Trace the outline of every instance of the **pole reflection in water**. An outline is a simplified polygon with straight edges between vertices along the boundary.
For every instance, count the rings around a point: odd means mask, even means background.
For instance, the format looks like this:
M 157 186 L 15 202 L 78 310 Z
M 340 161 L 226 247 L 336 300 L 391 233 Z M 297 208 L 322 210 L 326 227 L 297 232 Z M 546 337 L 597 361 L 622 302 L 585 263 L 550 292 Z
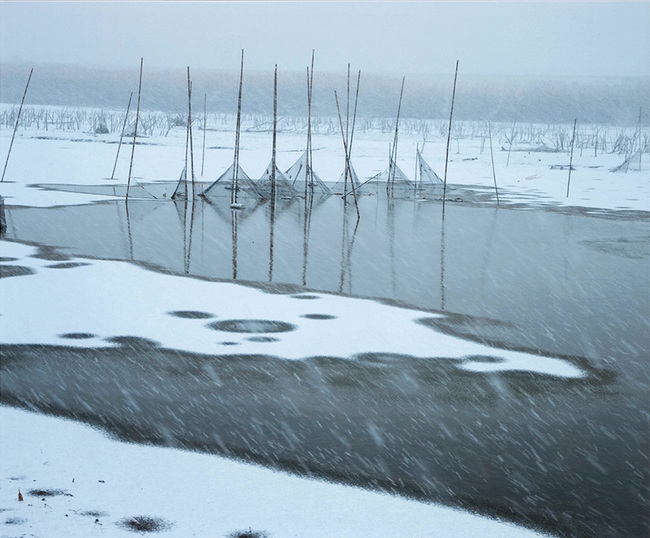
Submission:
M 308 263 L 309 241 L 309 237 L 311 222 L 311 218 L 313 206 L 313 195 L 307 190 L 304 201 L 303 218 L 303 255 L 302 278 L 302 285 L 306 287 L 307 281 L 307 269 Z
M 272 195 L 270 203 L 269 231 L 269 260 L 268 281 L 271 282 L 273 281 L 273 271 L 274 241 L 275 219 L 276 205 L 275 196 Z
M 343 222 L 341 246 L 341 260 L 339 286 L 339 293 L 343 293 L 345 288 L 347 293 L 352 294 L 352 253 L 360 221 L 359 217 L 355 219 L 355 225 L 351 235 L 349 230 L 350 224 L 348 214 L 348 205 L 347 198 L 344 198 L 343 211 Z
M 231 227 L 232 249 L 232 279 L 235 280 L 237 279 L 237 257 L 238 235 L 238 228 L 239 210 L 233 209 L 231 211 Z
M 187 233 L 187 243 L 188 245 L 186 257 L 185 272 L 186 276 L 190 274 L 190 268 L 192 248 L 193 229 L 196 203 L 193 197 L 189 203 L 189 212 L 190 216 L 189 229 Z
M 444 207 L 443 210 L 443 217 L 441 221 L 440 248 L 440 309 L 445 311 L 445 286 L 444 282 L 445 272 L 445 230 Z
M 389 239 L 390 264 L 391 284 L 393 296 L 396 296 L 397 292 L 397 284 L 395 264 L 395 207 L 394 198 L 388 196 L 387 201 L 387 228 Z
M 125 210 L 127 225 L 127 230 L 129 249 L 129 259 L 133 261 L 133 241 L 131 227 L 131 222 L 129 212 L 129 203 L 128 198 L 125 201 Z
M 177 202 L 129 199 L 121 208 L 122 201 L 53 208 L 6 208 L 8 227 L 6 239 L 59 247 L 72 256 L 133 261 L 173 273 L 212 279 L 234 279 L 267 284 L 270 280 L 283 286 L 396 300 L 412 307 L 488 317 L 521 326 L 517 345 L 583 356 L 604 333 L 593 328 L 595 322 L 616 329 L 620 341 L 637 342 L 639 334 L 647 334 L 646 316 L 628 316 L 624 324 L 616 312 L 646 312 L 647 297 L 637 291 L 650 284 L 647 269 L 648 220 L 629 216 L 603 218 L 575 210 L 518 209 L 449 203 L 443 222 L 440 203 L 393 200 L 389 205 L 382 195 L 360 197 L 365 216 L 358 228 L 352 229 L 353 208 L 337 197 L 309 199 L 306 204 L 282 204 L 271 211 L 257 211 L 270 202 L 247 200 L 244 211 L 231 211 L 228 198 L 194 203 L 194 216 Z M 193 231 L 197 210 L 203 211 L 205 237 Z M 591 291 L 591 283 L 598 283 L 596 296 Z M 544 332 L 539 332 L 539 320 L 544 320 Z M 181 236 L 185 214 L 187 232 Z M 572 324 L 560 323 L 561 319 L 572 319 Z

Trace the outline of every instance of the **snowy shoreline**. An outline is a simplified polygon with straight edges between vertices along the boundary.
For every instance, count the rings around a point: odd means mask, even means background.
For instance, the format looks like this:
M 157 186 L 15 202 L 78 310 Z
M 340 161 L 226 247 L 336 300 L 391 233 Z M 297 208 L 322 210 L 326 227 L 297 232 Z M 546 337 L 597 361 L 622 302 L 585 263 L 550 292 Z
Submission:
M 480 534 L 487 537 L 519 537 L 544 535 L 520 527 L 455 510 L 355 488 L 299 478 L 260 467 L 203 454 L 117 442 L 84 425 L 2 406 L 0 410 L 0 448 L 1 502 L 3 523 L 2 536 L 13 536 L 12 528 L 21 535 L 81 537 L 96 536 L 126 536 L 131 529 L 126 525 L 132 518 L 147 517 L 159 522 L 163 537 L 228 536 L 237 531 L 265 531 L 269 537 L 355 537 L 369 535 L 388 538 L 398 536 L 435 536 L 458 537 Z M 18 501 L 19 489 L 25 500 Z

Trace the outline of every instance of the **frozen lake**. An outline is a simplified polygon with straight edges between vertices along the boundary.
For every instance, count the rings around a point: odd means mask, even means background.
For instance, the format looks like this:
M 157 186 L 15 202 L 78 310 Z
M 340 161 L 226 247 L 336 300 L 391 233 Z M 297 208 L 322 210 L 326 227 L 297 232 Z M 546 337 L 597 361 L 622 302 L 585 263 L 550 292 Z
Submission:
M 498 368 L 500 359 L 485 352 L 467 369 L 456 359 L 428 360 L 449 357 L 449 349 L 418 349 L 418 354 L 374 351 L 372 337 L 359 329 L 358 339 L 368 350 L 343 358 L 315 348 L 296 361 L 272 348 L 293 329 L 272 323 L 276 316 L 242 325 L 217 325 L 224 338 L 213 354 L 161 346 L 135 333 L 114 334 L 109 346 L 82 343 L 93 336 L 73 327 L 59 343 L 3 344 L 2 402 L 88 421 L 126 440 L 207 451 L 332 480 L 387 490 L 491 515 L 567 536 L 642 536 L 647 528 L 647 430 L 650 225 L 646 213 L 595 211 L 573 208 L 496 205 L 486 189 L 463 187 L 459 197 L 479 196 L 481 203 L 448 202 L 443 222 L 440 202 L 388 199 L 382 194 L 359 197 L 360 221 L 352 204 L 333 196 L 305 208 L 303 200 L 250 204 L 242 211 L 231 211 L 226 199 L 188 203 L 165 200 L 116 200 L 76 206 L 7 208 L 7 239 L 36 246 L 44 267 L 72 273 L 83 270 L 81 259 L 132 262 L 156 273 L 221 282 L 237 282 L 303 305 L 303 315 L 335 341 L 339 334 L 327 327 L 345 312 L 323 309 L 325 295 L 378 299 L 390 306 L 418 310 L 417 326 L 491 348 L 496 356 L 504 350 L 557 359 L 583 372 L 580 377 Z M 187 324 L 219 324 L 225 305 L 216 303 L 209 309 L 180 308 L 171 318 L 180 333 Z M 59 190 L 110 194 L 104 186 L 49 186 Z M 3 275 L 22 274 L 19 258 L 4 260 Z M 267 347 L 255 354 L 246 350 L 242 335 Z M 111 292 L 120 296 L 120 276 Z M 373 317 L 361 321 L 372 328 Z

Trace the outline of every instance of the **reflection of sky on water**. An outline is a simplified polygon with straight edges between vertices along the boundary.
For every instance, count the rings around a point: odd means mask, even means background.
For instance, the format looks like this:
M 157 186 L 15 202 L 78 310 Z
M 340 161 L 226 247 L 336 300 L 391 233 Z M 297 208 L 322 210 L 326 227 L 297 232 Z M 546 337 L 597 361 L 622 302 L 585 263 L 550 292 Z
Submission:
M 273 214 L 273 236 L 270 232 L 271 210 L 269 203 L 252 202 L 242 211 L 232 212 L 224 200 L 191 204 L 153 201 L 131 201 L 127 211 L 123 202 L 50 209 L 9 209 L 7 237 L 61 246 L 74 255 L 133 260 L 179 274 L 263 284 L 271 289 L 283 291 L 317 290 L 380 298 L 419 308 L 438 310 L 490 318 L 513 324 L 498 332 L 493 326 L 484 337 L 518 346 L 609 361 L 618 342 L 632 347 L 639 356 L 649 352 L 645 341 L 647 297 L 637 291 L 650 285 L 646 269 L 648 226 L 644 220 L 601 218 L 568 211 L 522 210 L 449 204 L 443 226 L 439 204 L 398 200 L 388 201 L 376 195 L 359 198 L 363 217 L 358 221 L 351 203 L 345 213 L 338 197 L 316 201 L 307 213 L 302 200 L 279 201 Z M 475 323 L 470 331 L 482 334 L 488 329 Z

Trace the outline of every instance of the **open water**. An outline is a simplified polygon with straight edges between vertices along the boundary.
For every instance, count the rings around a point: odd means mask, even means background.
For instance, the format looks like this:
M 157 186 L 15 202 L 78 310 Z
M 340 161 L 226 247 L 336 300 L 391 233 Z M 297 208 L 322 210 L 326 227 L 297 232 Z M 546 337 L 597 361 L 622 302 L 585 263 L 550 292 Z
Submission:
M 8 208 L 5 238 L 41 246 L 41 255 L 65 261 L 68 256 L 130 261 L 158 271 L 257 286 L 279 294 L 315 291 L 375 298 L 448 316 L 422 319 L 423 325 L 491 345 L 564 357 L 586 371 L 584 379 L 565 379 L 520 372 L 490 374 L 461 371 L 446 361 L 423 360 L 403 355 L 364 354 L 353 361 L 317 356 L 298 362 L 263 356 L 205 356 L 162 349 L 152 343 L 130 338 L 118 339 L 118 348 L 85 350 L 77 347 L 2 346 L 1 402 L 72 417 L 96 424 L 127 440 L 190 448 L 241 458 L 303 474 L 392 491 L 500 517 L 565 536 L 646 536 L 648 532 L 648 359 L 650 355 L 650 223 L 646 214 L 590 213 L 585 210 L 497 206 L 493 203 L 447 202 L 443 216 L 440 202 L 390 199 L 380 194 L 359 197 L 359 220 L 354 202 L 335 196 L 305 204 L 303 199 L 245 203 L 246 209 L 232 212 L 226 199 L 174 202 L 168 199 L 117 201 L 56 208 Z

